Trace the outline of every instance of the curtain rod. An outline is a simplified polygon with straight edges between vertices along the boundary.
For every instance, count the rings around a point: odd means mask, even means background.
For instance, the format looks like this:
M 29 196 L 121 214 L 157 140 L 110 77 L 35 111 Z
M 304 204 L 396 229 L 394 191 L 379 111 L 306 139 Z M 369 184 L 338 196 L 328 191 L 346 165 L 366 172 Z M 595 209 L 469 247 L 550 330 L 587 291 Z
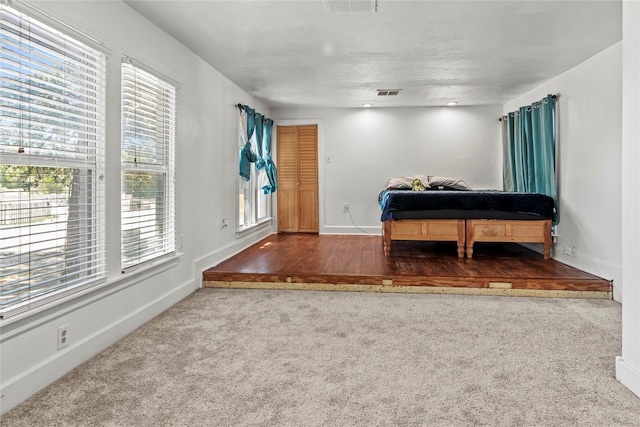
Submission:
M 245 110 L 245 106 L 247 108 L 252 108 L 247 105 L 244 105 L 240 103 L 239 103 L 234 106 L 237 108 L 241 111 Z M 263 120 L 266 124 L 267 121 L 273 121 L 273 120 L 265 116 L 263 116 Z M 261 115 L 262 117 L 262 115 L 254 110 L 254 116 Z
M 556 99 L 561 95 L 559 93 L 555 94 L 548 95 L 546 96 L 552 96 L 550 97 L 554 100 L 558 100 Z M 499 117 L 498 121 L 502 121 L 503 118 L 508 116 L 506 115 Z M 542 99 L 541 101 L 537 101 L 531 104 L 535 104 L 537 102 L 542 102 Z M 544 98 L 543 99 L 544 101 Z

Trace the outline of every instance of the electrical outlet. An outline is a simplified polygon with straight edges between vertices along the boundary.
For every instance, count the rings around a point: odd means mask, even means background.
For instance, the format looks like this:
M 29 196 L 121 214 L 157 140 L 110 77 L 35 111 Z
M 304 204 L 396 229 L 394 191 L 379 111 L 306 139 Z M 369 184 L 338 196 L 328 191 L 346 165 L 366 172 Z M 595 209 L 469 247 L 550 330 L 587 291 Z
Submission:
M 577 250 L 574 244 L 570 247 L 564 247 L 562 251 L 563 254 L 569 256 L 576 258 L 577 258 Z
M 69 338 L 68 334 L 69 328 L 69 324 L 67 324 L 58 327 L 58 337 L 57 346 L 58 350 L 62 349 L 68 346 Z
M 349 212 L 350 208 L 349 203 L 344 203 L 343 206 L 343 213 L 345 213 Z

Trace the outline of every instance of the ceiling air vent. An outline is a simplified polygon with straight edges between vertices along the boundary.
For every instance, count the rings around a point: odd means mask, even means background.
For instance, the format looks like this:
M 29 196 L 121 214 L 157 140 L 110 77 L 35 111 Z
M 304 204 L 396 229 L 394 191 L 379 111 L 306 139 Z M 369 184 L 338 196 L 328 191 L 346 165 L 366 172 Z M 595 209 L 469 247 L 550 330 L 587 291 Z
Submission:
M 377 6 L 377 0 L 323 0 L 327 13 L 369 13 L 376 12 Z
M 401 89 L 378 89 L 377 92 L 377 96 L 397 96 L 401 91 Z

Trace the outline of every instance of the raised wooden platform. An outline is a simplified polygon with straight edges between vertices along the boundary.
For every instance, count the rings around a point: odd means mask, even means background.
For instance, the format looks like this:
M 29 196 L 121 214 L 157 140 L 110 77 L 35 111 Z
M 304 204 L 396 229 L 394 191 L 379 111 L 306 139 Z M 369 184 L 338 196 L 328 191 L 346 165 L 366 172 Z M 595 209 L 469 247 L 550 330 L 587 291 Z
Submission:
M 457 258 L 456 242 L 394 242 L 392 254 L 385 257 L 382 236 L 364 236 L 297 234 L 279 234 L 270 236 L 237 255 L 208 270 L 203 273 L 203 286 L 208 287 L 294 289 L 318 290 L 473 294 L 576 298 L 612 298 L 612 282 L 552 260 L 544 260 L 542 255 L 512 243 L 476 243 L 473 259 Z

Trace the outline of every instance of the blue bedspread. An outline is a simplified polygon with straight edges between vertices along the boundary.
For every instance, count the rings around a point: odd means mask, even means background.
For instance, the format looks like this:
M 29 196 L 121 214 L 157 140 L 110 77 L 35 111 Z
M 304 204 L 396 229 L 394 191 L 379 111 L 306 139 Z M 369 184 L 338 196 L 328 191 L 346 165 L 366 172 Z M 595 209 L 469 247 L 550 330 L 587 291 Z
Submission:
M 554 199 L 543 194 L 494 191 L 428 191 L 384 190 L 379 194 L 379 201 L 382 211 L 381 221 L 385 221 L 389 219 L 488 219 L 551 219 L 554 211 Z

